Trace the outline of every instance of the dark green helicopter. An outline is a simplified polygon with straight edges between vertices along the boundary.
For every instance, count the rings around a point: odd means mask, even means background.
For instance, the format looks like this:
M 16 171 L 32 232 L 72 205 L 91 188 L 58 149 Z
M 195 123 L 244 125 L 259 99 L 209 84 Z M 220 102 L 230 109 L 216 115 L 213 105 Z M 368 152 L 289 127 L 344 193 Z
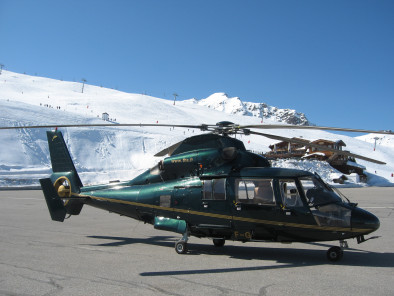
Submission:
M 175 127 L 198 128 L 209 133 L 190 137 L 160 152 L 156 156 L 169 156 L 131 181 L 92 186 L 83 186 L 60 131 L 47 131 L 48 141 L 53 173 L 50 177 L 40 181 L 52 220 L 64 222 L 66 215 L 78 215 L 85 204 L 149 223 L 156 229 L 171 231 L 182 234 L 182 238 L 175 243 L 175 251 L 180 254 L 187 253 L 187 243 L 190 236 L 212 238 L 215 246 L 220 247 L 225 244 L 225 240 L 247 241 L 270 241 L 288 243 L 295 242 L 340 241 L 340 247 L 331 247 L 327 253 L 328 260 L 337 261 L 343 256 L 343 248 L 347 246 L 346 239 L 356 238 L 359 243 L 366 241 L 364 236 L 378 229 L 380 225 L 379 219 L 372 214 L 358 207 L 328 185 L 316 174 L 301 170 L 273 168 L 265 157 L 247 151 L 242 141 L 228 136 L 237 133 L 259 135 L 274 139 L 302 143 L 300 139 L 288 138 L 252 131 L 251 128 L 271 128 L 316 129 L 367 132 L 377 132 L 373 131 L 307 126 L 260 125 L 252 126 L 241 126 L 228 122 L 221 122 L 215 125 L 175 125 Z M 382 162 L 345 151 L 333 150 L 334 152 L 382 164 Z M 126 124 L 119 124 L 115 126 L 174 126 L 174 125 Z M 105 126 L 109 124 L 98 124 L 78 126 Z M 41 128 L 49 126 L 32 126 L 28 128 Z M 75 125 L 61 125 L 60 127 L 71 127 Z M 379 132 L 387 134 L 394 134 L 390 132 Z

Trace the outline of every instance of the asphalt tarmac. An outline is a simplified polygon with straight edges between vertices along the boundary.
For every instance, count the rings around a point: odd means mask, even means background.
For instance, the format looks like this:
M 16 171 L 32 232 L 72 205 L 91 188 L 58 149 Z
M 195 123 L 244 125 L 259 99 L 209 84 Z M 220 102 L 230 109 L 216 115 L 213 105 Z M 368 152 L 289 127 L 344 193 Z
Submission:
M 42 192 L 38 191 L 0 191 L 0 295 L 205 295 L 394 295 L 394 187 L 388 188 L 363 188 L 342 190 L 352 201 L 378 216 L 381 222 L 381 228 L 370 236 L 381 236 L 358 245 L 356 240 L 348 240 L 349 246 L 340 262 L 334 264 L 327 261 L 326 250 L 339 242 L 305 244 L 253 243 L 242 243 L 227 241 L 223 248 L 214 247 L 210 240 L 191 237 L 189 241 L 189 254 L 179 256 L 174 249 L 174 242 L 180 237 L 173 233 L 156 230 L 150 225 L 93 208 L 85 206 L 80 216 L 74 216 L 62 223 L 51 221 Z

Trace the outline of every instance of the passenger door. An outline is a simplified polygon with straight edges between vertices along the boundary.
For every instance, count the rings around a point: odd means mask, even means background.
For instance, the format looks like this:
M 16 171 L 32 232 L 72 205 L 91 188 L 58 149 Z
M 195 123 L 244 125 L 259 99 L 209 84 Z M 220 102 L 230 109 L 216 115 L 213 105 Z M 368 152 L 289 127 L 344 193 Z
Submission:
M 232 181 L 234 193 L 233 220 L 234 231 L 233 234 L 233 239 L 245 241 L 253 239 L 259 240 L 272 239 L 274 235 L 274 229 L 275 221 L 280 213 L 280 207 L 275 198 L 274 181 L 272 178 L 237 178 Z
M 227 180 L 223 178 L 213 179 L 206 179 L 202 180 L 203 184 L 203 188 L 201 196 L 200 215 L 200 219 L 199 226 L 216 227 L 226 229 L 230 229 L 232 217 L 226 190 L 227 186 Z
M 304 237 L 308 237 L 312 230 L 307 227 L 305 229 L 305 225 L 316 225 L 315 221 L 303 195 L 301 186 L 296 178 L 284 178 L 278 180 L 278 188 L 281 200 L 282 218 L 285 225 L 281 231 L 283 237 L 296 238 L 302 239 Z

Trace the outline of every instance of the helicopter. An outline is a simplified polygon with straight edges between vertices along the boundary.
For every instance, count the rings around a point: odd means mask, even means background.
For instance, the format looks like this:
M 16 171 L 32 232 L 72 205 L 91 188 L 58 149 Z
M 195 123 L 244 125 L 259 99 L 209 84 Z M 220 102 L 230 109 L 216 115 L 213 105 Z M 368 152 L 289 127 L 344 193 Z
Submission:
M 52 221 L 62 222 L 68 217 L 80 214 L 84 204 L 152 224 L 155 229 L 169 231 L 180 234 L 181 238 L 175 242 L 175 251 L 179 254 L 186 254 L 188 250 L 188 241 L 191 236 L 199 238 L 211 238 L 215 247 L 223 247 L 226 240 L 246 242 L 254 241 L 290 243 L 297 242 L 340 241 L 340 246 L 329 247 L 326 255 L 329 261 L 339 261 L 343 256 L 343 249 L 347 247 L 347 239 L 356 238 L 358 243 L 366 242 L 365 236 L 377 230 L 381 223 L 376 216 L 352 203 L 338 191 L 324 182 L 318 174 L 301 170 L 270 167 L 270 163 L 264 156 L 247 151 L 242 141 L 230 136 L 238 134 L 248 135 L 252 134 L 289 142 L 303 144 L 303 139 L 285 137 L 254 131 L 254 129 L 278 129 L 282 128 L 331 130 L 353 132 L 369 132 L 385 134 L 394 134 L 390 131 L 379 132 L 366 130 L 310 126 L 284 125 L 254 125 L 242 126 L 226 121 L 211 125 L 127 124 L 116 124 L 116 126 L 164 126 L 201 129 L 204 133 L 187 138 L 159 152 L 155 156 L 167 156 L 156 165 L 129 181 L 97 185 L 83 186 L 61 132 L 58 128 L 79 127 L 115 126 L 111 124 L 59 125 L 54 130 L 46 131 L 53 173 L 47 178 L 39 179 Z M 380 161 L 345 151 L 332 150 L 336 153 L 377 163 L 384 164 Z M 0 129 L 33 128 L 51 128 L 55 126 L 30 126 L 26 127 L 0 127 Z M 323 146 L 308 143 L 318 149 Z

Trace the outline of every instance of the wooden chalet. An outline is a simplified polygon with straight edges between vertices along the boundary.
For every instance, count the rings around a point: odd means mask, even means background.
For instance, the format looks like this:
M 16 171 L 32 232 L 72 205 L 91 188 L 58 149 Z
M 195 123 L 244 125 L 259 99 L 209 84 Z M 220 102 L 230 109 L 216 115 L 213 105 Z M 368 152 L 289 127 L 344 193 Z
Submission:
M 293 158 L 314 159 L 328 162 L 332 167 L 345 174 L 357 173 L 360 177 L 361 180 L 366 180 L 366 176 L 363 172 L 364 168 L 356 163 L 354 158 L 349 157 L 345 155 L 339 154 L 331 150 L 332 149 L 340 151 L 343 151 L 343 147 L 347 145 L 341 140 L 335 141 L 320 139 L 311 142 L 307 140 L 298 138 L 293 138 L 299 141 L 301 141 L 306 144 L 296 143 L 290 143 L 285 141 L 274 143 L 268 147 L 272 150 L 265 154 L 268 159 L 289 158 Z M 325 146 L 323 147 L 319 148 L 311 146 L 314 145 Z M 323 149 L 324 147 L 330 148 L 330 150 Z
M 306 146 L 309 142 L 310 141 L 304 139 L 298 138 L 293 138 L 299 141 L 305 142 L 305 144 L 293 143 L 292 143 L 285 141 L 278 142 L 271 145 L 268 147 L 272 150 L 265 154 L 265 156 L 270 159 L 285 158 L 300 158 L 304 156 L 306 152 L 307 148 L 307 146 Z
M 326 150 L 323 148 L 319 148 L 311 146 L 307 146 L 306 153 L 303 157 L 307 159 L 312 159 L 325 160 L 331 164 L 338 163 L 342 164 L 348 160 L 347 156 L 337 154 L 334 151 Z M 346 147 L 346 144 L 342 140 L 334 141 L 327 140 L 323 139 L 319 139 L 314 141 L 310 142 L 310 144 L 314 144 L 341 151 L 343 150 L 342 147 Z

